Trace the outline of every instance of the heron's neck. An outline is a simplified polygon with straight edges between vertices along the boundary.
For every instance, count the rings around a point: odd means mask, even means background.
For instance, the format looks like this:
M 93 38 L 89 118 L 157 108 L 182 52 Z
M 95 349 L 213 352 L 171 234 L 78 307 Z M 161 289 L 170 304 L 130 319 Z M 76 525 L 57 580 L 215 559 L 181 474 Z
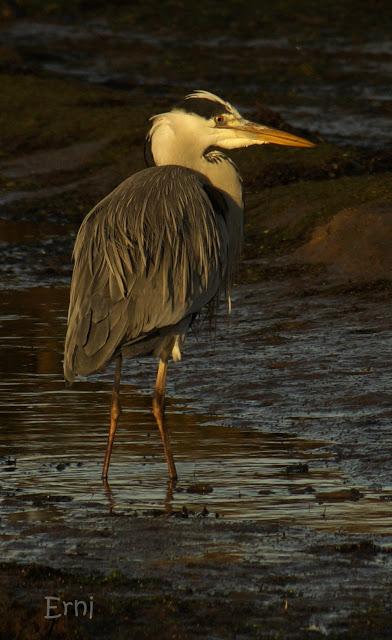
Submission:
M 205 148 L 198 145 L 198 141 L 193 132 L 182 129 L 181 137 L 176 135 L 173 127 L 163 119 L 153 126 L 151 141 L 151 150 L 154 161 L 157 166 L 166 165 L 179 165 L 199 172 L 206 176 L 215 186 L 228 194 L 242 210 L 243 205 L 241 180 L 235 166 L 223 153 L 215 152 L 205 154 Z
M 243 206 L 242 189 L 241 179 L 237 169 L 233 162 L 221 152 L 214 151 L 202 156 L 202 164 L 203 168 L 197 169 L 206 175 L 212 183 L 215 186 L 228 194 L 242 210 Z

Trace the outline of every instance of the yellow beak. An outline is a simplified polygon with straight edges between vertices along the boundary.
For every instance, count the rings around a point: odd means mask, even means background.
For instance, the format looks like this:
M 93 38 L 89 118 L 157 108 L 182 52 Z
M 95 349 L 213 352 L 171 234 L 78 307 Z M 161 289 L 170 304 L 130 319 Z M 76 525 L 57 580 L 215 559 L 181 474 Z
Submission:
M 233 129 L 238 132 L 238 136 L 245 137 L 249 140 L 249 144 L 273 144 L 297 147 L 314 147 L 315 144 L 304 138 L 279 130 L 260 125 L 246 120 L 243 120 L 234 124 Z

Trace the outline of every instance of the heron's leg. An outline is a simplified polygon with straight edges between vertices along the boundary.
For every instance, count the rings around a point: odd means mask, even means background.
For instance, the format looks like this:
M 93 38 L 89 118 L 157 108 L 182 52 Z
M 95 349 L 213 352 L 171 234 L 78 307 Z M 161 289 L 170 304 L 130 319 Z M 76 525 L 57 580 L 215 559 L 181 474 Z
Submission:
M 157 423 L 160 433 L 168 466 L 169 476 L 171 480 L 177 480 L 177 474 L 171 448 L 170 438 L 168 429 L 165 423 L 164 415 L 165 393 L 167 370 L 167 362 L 160 360 L 157 375 L 153 400 L 153 413 Z
M 121 375 L 122 355 L 120 354 L 116 360 L 116 365 L 114 385 L 113 387 L 110 418 L 110 423 L 107 446 L 103 466 L 102 477 L 105 481 L 107 479 L 111 455 L 118 419 L 121 413 L 121 408 L 119 396 Z

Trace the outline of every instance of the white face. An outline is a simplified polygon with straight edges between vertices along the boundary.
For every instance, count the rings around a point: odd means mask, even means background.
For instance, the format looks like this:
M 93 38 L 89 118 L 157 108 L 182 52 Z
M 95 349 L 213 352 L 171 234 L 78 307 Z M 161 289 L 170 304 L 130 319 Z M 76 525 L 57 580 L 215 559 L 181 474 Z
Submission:
M 152 153 L 156 164 L 166 164 L 168 156 L 174 153 L 185 161 L 196 156 L 202 156 L 209 147 L 225 149 L 233 149 L 256 144 L 237 127 L 241 124 L 245 125 L 247 121 L 230 114 L 223 114 L 207 120 L 199 115 L 178 110 L 172 111 L 155 117 L 150 132 Z
M 174 157 L 185 166 L 193 165 L 194 159 L 203 155 L 206 149 L 212 146 L 216 146 L 217 137 L 215 123 L 195 114 L 187 113 L 181 110 L 174 110 L 172 111 L 155 117 L 150 132 L 152 154 L 157 165 L 170 163 L 170 158 Z
M 161 114 L 152 118 L 153 124 L 150 131 L 151 147 L 156 164 L 169 164 L 174 156 L 183 166 L 193 166 L 194 159 L 202 156 L 209 147 L 213 147 L 227 150 L 270 143 L 289 146 L 308 147 L 314 145 L 308 141 L 288 133 L 272 129 L 263 125 L 253 123 L 243 118 L 236 109 L 216 96 L 207 92 L 196 92 L 187 96 L 184 102 L 184 108 L 175 108 L 169 112 Z M 189 98 L 189 109 L 195 99 L 200 113 L 208 113 L 209 109 L 214 115 L 205 117 L 186 110 L 186 103 Z M 222 105 L 222 111 L 218 108 Z
M 197 91 L 188 95 L 180 106 L 169 112 L 161 114 L 152 118 L 153 124 L 150 131 L 151 149 L 156 164 L 166 164 L 168 157 L 176 156 L 186 167 L 188 162 L 202 156 L 209 147 L 217 147 L 231 149 L 237 146 L 233 140 L 233 136 L 228 136 L 222 126 L 242 120 L 238 111 L 228 103 L 217 96 L 205 91 Z

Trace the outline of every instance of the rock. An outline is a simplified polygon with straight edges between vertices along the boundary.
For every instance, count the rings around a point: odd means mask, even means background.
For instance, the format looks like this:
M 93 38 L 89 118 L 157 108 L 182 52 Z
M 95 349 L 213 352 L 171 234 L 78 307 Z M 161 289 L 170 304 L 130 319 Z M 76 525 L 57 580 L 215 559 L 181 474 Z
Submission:
M 187 489 L 187 493 L 191 493 L 200 494 L 202 495 L 210 493 L 213 491 L 213 487 L 207 484 L 192 484 L 194 485 L 190 485 Z
M 300 463 L 298 464 L 288 465 L 285 470 L 287 474 L 302 474 L 307 473 L 309 472 L 309 468 L 308 464 L 304 463 Z
M 1 163 L 0 167 L 2 175 L 12 178 L 24 177 L 33 175 L 48 174 L 59 172 L 73 171 L 78 168 L 88 165 L 99 151 L 109 144 L 110 138 L 107 137 L 101 140 L 76 143 L 60 149 L 53 149 L 46 151 L 38 151 L 18 157 L 7 163 Z
M 392 280 L 392 202 L 378 200 L 358 206 L 341 210 L 326 224 L 315 228 L 310 241 L 295 251 L 290 258 L 293 262 L 315 263 L 322 263 L 327 265 L 334 271 L 351 279 L 364 281 L 383 280 Z

